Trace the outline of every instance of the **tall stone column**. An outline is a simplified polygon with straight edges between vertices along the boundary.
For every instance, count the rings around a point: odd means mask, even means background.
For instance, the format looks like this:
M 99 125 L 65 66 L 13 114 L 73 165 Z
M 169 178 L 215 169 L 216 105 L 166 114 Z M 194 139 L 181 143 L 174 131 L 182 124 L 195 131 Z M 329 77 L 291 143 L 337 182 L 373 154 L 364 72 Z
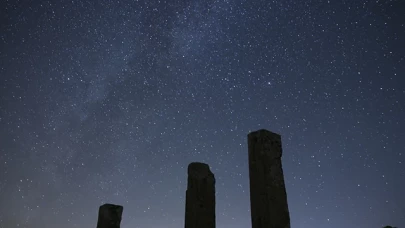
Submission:
M 188 170 L 188 181 L 186 193 L 185 221 L 185 228 L 215 228 L 216 224 L 215 217 L 215 180 L 214 175 L 207 164 L 197 162 L 189 163 Z
M 281 135 L 262 129 L 248 134 L 248 146 L 250 189 L 251 212 L 252 228 L 290 228 L 290 216 L 287 201 L 287 197 L 281 161 L 282 152 Z
M 99 210 L 97 228 L 120 228 L 121 219 L 122 219 L 123 206 L 110 204 L 105 204 L 101 206 L 100 205 Z

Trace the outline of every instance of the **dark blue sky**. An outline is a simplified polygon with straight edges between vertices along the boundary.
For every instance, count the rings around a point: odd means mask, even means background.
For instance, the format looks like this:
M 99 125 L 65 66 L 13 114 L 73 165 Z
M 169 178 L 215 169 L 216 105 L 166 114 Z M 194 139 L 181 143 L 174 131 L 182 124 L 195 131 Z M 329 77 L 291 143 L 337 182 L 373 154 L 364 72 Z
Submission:
M 380 227 L 384 225 L 405 226 L 404 194 L 405 190 L 405 3 L 401 1 L 328 1 L 324 0 L 292 1 L 226 0 L 152 1 L 21 1 L 12 0 L 1 3 L 0 10 L 0 227 L 52 228 L 96 227 L 98 206 L 106 202 L 124 205 L 122 228 L 182 227 L 184 223 L 186 168 L 190 161 L 208 162 L 217 179 L 217 228 L 250 228 L 249 189 L 247 159 L 247 133 L 264 128 L 282 135 L 284 169 L 292 226 L 301 228 Z

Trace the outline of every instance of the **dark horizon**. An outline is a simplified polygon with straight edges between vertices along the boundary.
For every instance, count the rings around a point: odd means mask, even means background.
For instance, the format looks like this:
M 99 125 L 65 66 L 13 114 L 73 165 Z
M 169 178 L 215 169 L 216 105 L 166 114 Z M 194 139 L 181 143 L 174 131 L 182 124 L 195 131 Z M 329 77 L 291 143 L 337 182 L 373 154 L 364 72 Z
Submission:
M 405 1 L 276 1 L 243 0 L 133 1 L 56 1 L 3 1 L 0 10 L 0 227 L 54 228 L 96 227 L 98 207 L 107 202 L 125 206 L 121 228 L 150 227 L 178 228 L 184 226 L 184 208 L 188 163 L 198 161 L 209 164 L 216 178 L 216 223 L 218 228 L 251 228 L 249 189 L 247 134 L 258 129 L 267 129 L 281 135 L 283 147 L 283 166 L 292 228 L 382 227 L 386 225 L 405 227 L 405 205 L 401 203 L 405 189 L 405 62 Z

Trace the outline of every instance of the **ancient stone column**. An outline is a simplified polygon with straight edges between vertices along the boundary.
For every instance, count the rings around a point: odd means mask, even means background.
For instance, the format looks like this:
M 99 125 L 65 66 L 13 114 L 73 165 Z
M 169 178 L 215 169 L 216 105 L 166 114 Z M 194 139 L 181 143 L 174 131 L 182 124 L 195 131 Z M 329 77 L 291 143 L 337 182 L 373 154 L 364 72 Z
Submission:
M 123 206 L 110 204 L 105 204 L 101 206 L 100 205 L 99 210 L 97 228 L 120 228 L 120 223 L 122 218 Z
M 216 224 L 215 217 L 215 181 L 214 174 L 210 170 L 209 165 L 202 163 L 194 162 L 189 164 L 188 169 L 188 181 L 186 193 L 185 221 L 185 228 L 215 228 Z
M 287 197 L 281 161 L 282 151 L 281 136 L 275 133 L 262 129 L 248 134 L 248 147 L 249 167 L 250 189 L 251 212 L 252 228 L 290 228 L 290 216 L 287 201 Z

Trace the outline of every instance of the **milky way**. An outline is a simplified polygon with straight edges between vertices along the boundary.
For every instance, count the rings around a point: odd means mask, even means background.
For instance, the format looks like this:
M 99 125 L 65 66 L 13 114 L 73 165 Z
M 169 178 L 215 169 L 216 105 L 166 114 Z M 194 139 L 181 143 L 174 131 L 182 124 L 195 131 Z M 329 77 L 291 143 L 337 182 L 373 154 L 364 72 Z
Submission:
M 380 227 L 384 225 L 405 226 L 405 207 L 403 203 L 405 188 L 405 40 L 404 1 L 291 1 L 228 0 L 138 1 L 12 1 L 2 2 L 0 10 L 0 227 L 63 228 L 96 226 L 98 207 L 107 202 L 125 206 L 121 227 L 159 227 L 172 228 L 184 226 L 184 215 L 187 166 L 191 161 L 208 162 L 216 178 L 217 202 L 216 210 L 217 228 L 251 227 L 247 154 L 247 133 L 264 128 L 282 135 L 283 163 L 292 227 Z

